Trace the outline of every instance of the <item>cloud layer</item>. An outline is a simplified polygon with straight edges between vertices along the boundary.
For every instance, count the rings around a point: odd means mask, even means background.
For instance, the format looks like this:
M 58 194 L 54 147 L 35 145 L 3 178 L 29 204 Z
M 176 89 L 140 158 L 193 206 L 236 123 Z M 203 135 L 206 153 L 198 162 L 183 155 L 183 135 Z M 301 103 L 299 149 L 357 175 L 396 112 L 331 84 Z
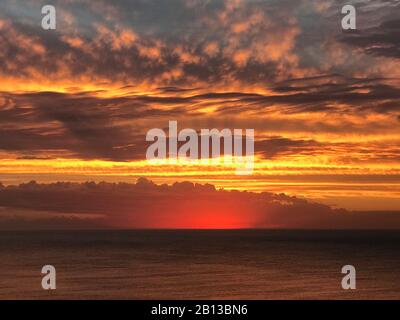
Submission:
M 0 179 L 14 183 L 36 179 L 43 181 L 68 180 L 72 174 L 79 181 L 85 181 L 90 174 L 98 182 L 104 176 L 115 181 L 129 176 L 151 176 L 161 181 L 211 181 L 220 186 L 257 190 L 275 190 L 270 181 L 282 183 L 281 191 L 287 192 L 288 180 L 304 196 L 334 199 L 328 203 L 350 203 L 335 201 L 347 197 L 351 189 L 351 208 L 362 200 L 363 206 L 399 208 L 398 193 L 400 186 L 400 120 L 399 8 L 399 2 L 394 0 L 354 1 L 357 11 L 357 32 L 345 32 L 340 28 L 341 8 L 347 1 L 319 0 L 273 0 L 247 1 L 236 0 L 106 1 L 74 0 L 53 2 L 57 10 L 57 31 L 41 30 L 41 6 L 48 4 L 45 0 L 23 1 L 3 0 L 0 6 Z M 166 128 L 169 120 L 177 120 L 179 128 L 255 129 L 256 162 L 253 180 L 238 180 L 227 167 L 148 166 L 145 162 L 146 132 L 153 128 Z M 342 187 L 331 182 L 343 181 Z
M 81 184 L 71 183 L 39 184 L 32 182 L 16 186 L 0 187 L 0 216 L 2 229 L 19 228 L 127 228 L 295 228 L 332 229 L 337 228 L 400 228 L 400 216 L 395 213 L 354 213 L 341 209 L 333 209 L 328 206 L 281 194 L 216 190 L 214 186 L 209 184 L 203 185 L 184 182 L 171 185 L 158 185 L 141 177 L 136 184 L 122 183 L 85 183 Z

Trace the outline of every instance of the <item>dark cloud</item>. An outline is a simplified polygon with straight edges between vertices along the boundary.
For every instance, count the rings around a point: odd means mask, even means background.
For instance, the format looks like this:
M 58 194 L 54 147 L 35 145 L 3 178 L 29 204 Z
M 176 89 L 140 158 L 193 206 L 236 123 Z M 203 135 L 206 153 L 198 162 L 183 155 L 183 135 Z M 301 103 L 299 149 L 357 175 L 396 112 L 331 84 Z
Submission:
M 256 141 L 255 146 L 255 152 L 264 157 L 268 159 L 288 154 L 296 154 L 298 155 L 306 153 L 313 153 L 318 152 L 316 147 L 321 145 L 315 141 L 311 140 L 294 140 L 282 137 L 269 137 L 271 138 Z
M 352 46 L 358 47 L 366 53 L 376 56 L 380 56 L 400 59 L 400 19 L 395 20 L 385 21 L 378 26 L 353 33 L 346 33 L 341 37 L 341 41 Z
M 184 182 L 171 185 L 157 185 L 141 177 L 136 184 L 120 183 L 69 183 L 39 184 L 32 182 L 16 186 L 0 187 L 0 206 L 3 207 L 1 219 L 9 222 L 1 226 L 11 225 L 10 214 L 19 210 L 30 210 L 29 219 L 40 226 L 40 213 L 54 214 L 53 224 L 63 221 L 63 228 L 72 228 L 78 226 L 118 228 L 162 227 L 166 228 L 181 227 L 230 227 L 246 227 L 317 228 L 369 228 L 373 227 L 400 228 L 399 215 L 382 213 L 378 215 L 374 213 L 352 213 L 342 209 L 333 209 L 325 205 L 310 202 L 306 200 L 281 194 L 244 192 L 217 190 L 211 185 L 203 185 Z M 52 218 L 46 217 L 44 226 L 51 224 Z M 20 218 L 22 228 L 27 218 Z M 14 217 L 13 223 L 15 227 L 19 227 Z M 95 219 L 88 219 L 92 214 Z M 75 218 L 69 217 L 73 213 Z
M 149 143 L 145 141 L 146 132 L 152 128 L 164 128 L 168 134 L 168 121 L 182 119 L 183 123 L 179 123 L 179 130 L 183 129 L 188 120 L 192 118 L 196 120 L 194 129 L 209 128 L 238 128 L 238 121 L 225 116 L 238 116 L 243 113 L 247 118 L 247 112 L 277 110 L 282 114 L 294 114 L 304 112 L 324 112 L 328 111 L 344 114 L 359 112 L 392 113 L 396 118 L 400 99 L 400 92 L 388 84 L 381 84 L 379 79 L 350 79 L 335 75 L 318 77 L 288 80 L 279 84 L 275 89 L 278 94 L 266 95 L 234 91 L 222 93 L 213 92 L 203 93 L 191 92 L 180 87 L 160 88 L 162 94 L 140 94 L 106 98 L 92 93 L 58 93 L 50 92 L 28 93 L 0 93 L 0 150 L 15 152 L 19 158 L 31 157 L 42 158 L 61 156 L 72 158 L 113 160 L 122 161 L 144 159 Z M 256 136 L 256 152 L 267 158 L 293 153 L 312 153 L 312 148 L 316 152 L 323 148 L 336 148 L 329 143 L 324 145 L 310 139 L 291 139 L 281 136 L 264 138 Z M 210 114 L 201 113 L 202 107 L 212 106 L 216 109 Z M 384 156 L 398 158 L 397 151 L 391 148 L 393 152 Z M 378 146 L 372 150 L 378 157 L 380 153 Z M 248 119 L 250 129 L 255 124 L 250 121 L 255 117 Z M 267 125 L 257 126 L 256 131 L 263 129 Z M 327 131 L 341 130 L 336 127 Z
M 233 102 L 230 101 L 222 105 L 218 112 L 227 113 L 231 112 L 234 107 L 236 112 L 254 110 L 266 110 L 277 107 L 281 113 L 289 114 L 307 112 L 330 112 L 351 113 L 368 110 L 379 113 L 385 113 L 399 110 L 397 109 L 400 102 L 400 92 L 397 87 L 384 81 L 390 79 L 372 78 L 348 78 L 337 75 L 324 75 L 316 77 L 297 79 L 291 79 L 278 83 L 274 88 L 275 94 L 266 95 L 256 94 L 241 94 L 236 96 L 236 104 L 232 107 L 227 104 Z M 221 95 L 215 94 L 214 98 L 222 98 L 225 94 Z
M 168 110 L 163 110 L 152 105 L 156 103 L 160 105 L 160 99 L 145 96 L 114 98 L 99 98 L 85 94 L 67 94 L 44 92 L 16 95 L 3 93 L 4 100 L 3 107 L 0 111 L 2 127 L 0 129 L 0 149 L 10 151 L 16 151 L 28 153 L 45 151 L 58 152 L 65 151 L 71 156 L 93 159 L 119 160 L 123 161 L 144 158 L 146 144 L 145 135 L 139 123 L 143 119 L 150 119 L 154 117 L 176 117 L 182 113 L 181 102 L 173 100 L 176 106 Z M 169 104 L 169 99 L 165 98 L 165 103 Z M 13 105 L 7 108 L 8 103 Z

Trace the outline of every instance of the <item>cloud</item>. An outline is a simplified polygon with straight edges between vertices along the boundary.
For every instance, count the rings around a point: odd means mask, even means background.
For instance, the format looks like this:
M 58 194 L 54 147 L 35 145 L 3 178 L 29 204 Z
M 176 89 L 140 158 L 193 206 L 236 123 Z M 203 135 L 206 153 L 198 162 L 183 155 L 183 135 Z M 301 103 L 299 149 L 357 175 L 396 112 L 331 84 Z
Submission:
M 287 154 L 300 154 L 310 152 L 308 153 L 313 153 L 318 152 L 318 148 L 319 144 L 315 141 L 311 140 L 294 140 L 282 137 L 269 137 L 268 139 L 264 139 L 260 140 L 255 143 L 255 153 L 261 155 L 265 158 L 273 158 L 277 156 L 281 156 Z
M 263 176 L 269 175 L 271 166 L 282 172 L 301 170 L 314 173 L 329 169 L 333 176 L 345 172 L 372 174 L 397 174 L 399 169 L 399 81 L 400 71 L 398 61 L 398 1 L 357 1 L 357 33 L 343 33 L 340 27 L 342 1 L 289 1 L 241 1 L 221 0 L 211 1 L 183 0 L 157 1 L 56 0 L 58 29 L 54 32 L 42 30 L 40 26 L 40 8 L 44 1 L 26 1 L 2 0 L 0 4 L 0 135 L 1 173 L 43 174 L 48 178 L 52 173 L 105 174 L 128 173 L 135 167 L 141 175 L 172 169 L 168 175 L 184 175 L 192 169 L 187 167 L 175 169 L 143 166 L 142 160 L 148 145 L 145 141 L 145 133 L 152 128 L 166 128 L 169 120 L 177 120 L 180 128 L 255 129 L 257 158 L 256 169 Z M 223 173 L 225 168 L 202 168 L 196 173 L 203 174 L 202 170 Z M 103 164 L 87 160 L 107 160 Z
M 3 98 L 0 121 L 1 125 L 0 149 L 30 154 L 32 151 L 39 154 L 47 152 L 51 157 L 52 153 L 63 153 L 67 156 L 94 159 L 110 159 L 124 161 L 142 158 L 145 153 L 145 133 L 142 129 L 141 119 L 157 117 L 174 117 L 180 114 L 180 104 L 179 98 L 164 99 L 150 96 L 140 96 L 109 98 L 101 98 L 85 94 L 67 94 L 47 92 L 19 94 L 0 94 Z M 169 111 L 153 106 L 161 103 L 168 104 L 176 104 Z
M 280 9 L 267 2 L 229 1 L 199 2 L 188 5 L 186 1 L 173 1 L 162 3 L 155 1 L 116 1 L 111 4 L 104 1 L 85 1 L 86 6 L 72 0 L 67 3 L 56 1 L 55 6 L 60 10 L 57 33 L 44 32 L 28 12 L 40 11 L 40 5 L 30 1 L 17 5 L 9 0 L 1 5 L 3 12 L 0 16 L 0 44 L 2 48 L 0 56 L 5 63 L 0 66 L 0 74 L 43 81 L 46 77 L 53 80 L 70 79 L 102 80 L 164 85 L 184 85 L 200 83 L 257 82 L 269 83 L 275 79 L 294 75 L 299 66 L 295 51 L 296 39 L 301 32 L 295 14 L 288 20 L 288 15 L 296 11 L 296 7 L 285 2 Z
M 223 87 L 246 85 L 255 85 L 260 87 L 293 77 L 306 77 L 327 73 L 340 72 L 351 78 L 361 73 L 369 77 L 381 72 L 374 64 L 383 65 L 381 60 L 371 60 L 368 53 L 377 57 L 398 58 L 398 21 L 392 16 L 399 5 L 392 1 L 360 1 L 357 6 L 360 11 L 358 17 L 360 33 L 344 35 L 337 27 L 340 20 L 340 3 L 329 1 L 216 1 L 190 1 L 174 0 L 160 3 L 154 0 L 138 1 L 53 1 L 58 10 L 58 31 L 51 33 L 42 30 L 37 20 L 40 15 L 40 2 L 32 1 L 17 4 L 10 0 L 4 0 L 0 5 L 0 59 L 5 62 L 0 65 L 0 75 L 22 80 L 49 81 L 101 82 L 120 83 L 151 86 L 176 86 L 217 85 Z M 367 55 L 351 49 L 348 45 L 362 49 Z
M 367 54 L 378 56 L 400 59 L 400 43 L 399 39 L 400 35 L 400 19 L 385 21 L 378 26 L 352 33 L 346 33 L 341 37 L 341 41 L 349 45 L 359 48 Z
M 70 93 L 42 92 L 20 93 L 0 92 L 0 150 L 8 152 L 16 158 L 71 158 L 122 161 L 143 160 L 149 143 L 145 141 L 146 132 L 152 128 L 167 128 L 169 120 L 178 120 L 180 130 L 187 127 L 197 130 L 204 128 L 230 129 L 239 128 L 254 128 L 256 132 L 256 153 L 265 158 L 277 157 L 292 154 L 320 154 L 336 150 L 338 156 L 345 150 L 354 152 L 360 149 L 360 143 L 333 143 L 316 136 L 316 132 L 334 134 L 344 133 L 379 135 L 393 133 L 393 123 L 397 123 L 400 94 L 389 80 L 381 79 L 348 78 L 338 75 L 323 75 L 314 77 L 285 80 L 276 84 L 273 92 L 263 94 L 242 91 L 216 92 L 200 88 L 160 87 L 147 94 L 130 92 L 131 87 L 118 88 L 126 93 L 107 96 L 108 91 L 100 92 L 95 91 Z M 398 158 L 395 141 L 391 140 L 362 146 L 364 155 L 357 154 L 352 157 L 363 160 L 367 149 L 378 159 Z M 295 137 L 298 131 L 306 133 L 299 137 Z M 383 145 L 386 151 L 383 156 Z
M 282 194 L 245 192 L 218 190 L 212 185 L 204 185 L 187 182 L 176 183 L 172 185 L 158 185 L 141 177 L 136 184 L 122 183 L 67 183 L 39 184 L 32 182 L 15 186 L 0 186 L 0 215 L 2 229 L 7 226 L 24 227 L 28 219 L 33 226 L 42 227 L 57 225 L 64 228 L 89 227 L 118 228 L 290 228 L 370 228 L 375 227 L 396 228 L 400 227 L 400 218 L 394 214 L 354 213 Z

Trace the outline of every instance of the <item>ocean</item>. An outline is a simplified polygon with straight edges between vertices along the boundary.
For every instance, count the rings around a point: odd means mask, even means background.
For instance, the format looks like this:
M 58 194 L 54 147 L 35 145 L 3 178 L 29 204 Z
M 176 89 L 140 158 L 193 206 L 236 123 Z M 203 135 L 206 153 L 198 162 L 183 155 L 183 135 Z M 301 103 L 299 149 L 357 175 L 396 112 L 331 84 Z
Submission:
M 0 232 L 0 299 L 400 299 L 400 231 L 309 231 L 283 230 L 134 230 L 128 231 L 39 231 Z M 41 270 L 44 265 L 53 265 L 57 272 L 57 290 L 44 291 L 41 286 Z M 341 286 L 342 275 L 341 268 L 345 265 L 352 265 L 356 268 L 357 290 L 343 290 Z

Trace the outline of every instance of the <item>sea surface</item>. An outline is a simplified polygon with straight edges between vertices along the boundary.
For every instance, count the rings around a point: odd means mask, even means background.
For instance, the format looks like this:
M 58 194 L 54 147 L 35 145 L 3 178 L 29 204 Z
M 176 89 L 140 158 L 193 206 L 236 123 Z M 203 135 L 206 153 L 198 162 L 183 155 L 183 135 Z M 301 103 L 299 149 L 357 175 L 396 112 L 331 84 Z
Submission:
M 400 299 L 400 232 L 392 231 L 300 231 L 278 230 L 215 230 L 211 231 L 193 230 L 137 230 L 133 231 L 82 231 L 0 232 L 0 299 Z M 48 264 L 54 265 L 57 271 L 57 290 L 46 291 L 41 288 L 41 267 Z M 356 267 L 357 290 L 342 290 L 341 285 L 341 267 L 349 264 Z

